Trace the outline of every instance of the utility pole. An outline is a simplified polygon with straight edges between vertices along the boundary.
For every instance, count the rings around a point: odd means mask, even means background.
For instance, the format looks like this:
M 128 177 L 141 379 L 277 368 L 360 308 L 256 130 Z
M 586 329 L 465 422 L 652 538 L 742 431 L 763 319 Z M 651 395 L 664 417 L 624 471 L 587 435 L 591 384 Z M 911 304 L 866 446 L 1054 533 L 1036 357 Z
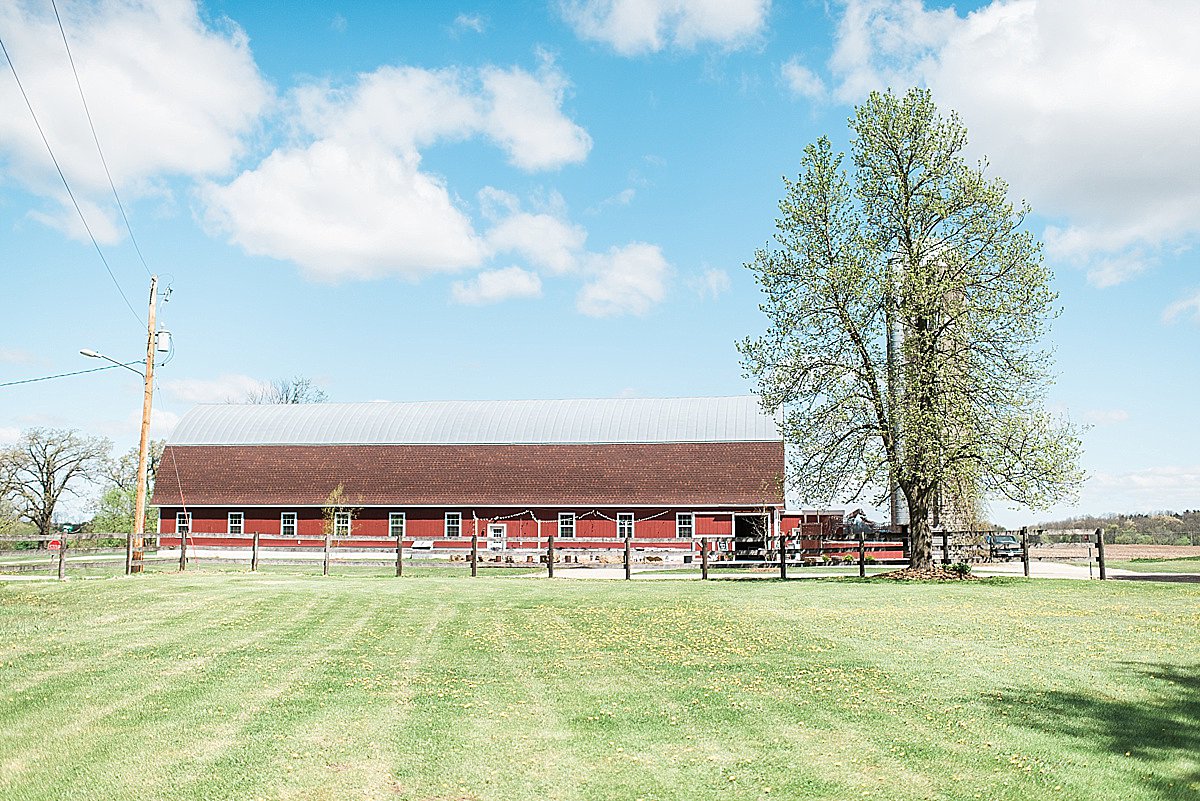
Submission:
M 153 391 L 153 373 L 156 353 L 157 337 L 156 326 L 157 276 L 151 276 L 148 317 L 148 334 L 144 378 L 144 394 L 140 434 L 134 524 L 127 546 L 127 574 L 143 572 L 146 495 L 147 481 L 147 462 Z

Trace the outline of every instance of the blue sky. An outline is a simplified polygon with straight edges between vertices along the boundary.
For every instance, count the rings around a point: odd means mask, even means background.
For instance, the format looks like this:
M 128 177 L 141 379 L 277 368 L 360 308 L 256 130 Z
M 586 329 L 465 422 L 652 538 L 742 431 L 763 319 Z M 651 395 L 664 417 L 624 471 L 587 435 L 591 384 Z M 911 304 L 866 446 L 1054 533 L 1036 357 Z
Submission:
M 972 135 L 972 151 L 1036 210 L 1028 225 L 1044 242 L 1064 310 L 1052 333 L 1060 376 L 1050 405 L 1091 427 L 1085 438 L 1088 481 L 1077 505 L 1048 513 L 1200 508 L 1200 438 L 1195 421 L 1200 384 L 1200 277 L 1196 241 L 1200 225 L 1200 58 L 1190 37 L 1200 26 L 1200 6 L 1188 0 L 1109 5 L 1076 0 L 977 3 L 628 0 L 528 3 L 330 3 L 283 10 L 274 2 L 58 2 L 104 154 L 147 263 L 173 290 L 160 318 L 175 336 L 176 357 L 159 372 L 155 433 L 162 436 L 192 404 L 241 396 L 257 382 L 304 373 L 337 400 L 718 395 L 747 393 L 733 342 L 763 330 L 755 285 L 743 265 L 770 238 L 784 175 L 795 176 L 803 146 L 824 133 L 844 148 L 851 106 L 873 88 L 929 86 L 943 109 L 957 108 Z M 0 81 L 0 253 L 7 291 L 0 350 L 0 382 L 93 367 L 77 350 L 86 346 L 124 360 L 139 358 L 143 336 L 70 207 L 6 63 Z M 0 7 L 0 35 L 120 286 L 140 315 L 149 282 L 113 202 L 48 0 Z M 34 425 L 72 427 L 133 445 L 140 411 L 139 378 L 115 370 L 0 390 L 0 441 Z M 992 516 L 1012 525 L 1043 517 L 995 503 Z

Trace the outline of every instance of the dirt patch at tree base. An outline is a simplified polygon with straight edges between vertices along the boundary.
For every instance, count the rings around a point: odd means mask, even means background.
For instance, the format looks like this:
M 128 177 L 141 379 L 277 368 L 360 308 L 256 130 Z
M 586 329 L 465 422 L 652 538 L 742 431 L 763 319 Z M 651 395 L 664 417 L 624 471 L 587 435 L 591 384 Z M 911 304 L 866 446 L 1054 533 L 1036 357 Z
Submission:
M 950 570 L 940 566 L 934 566 L 924 569 L 907 568 L 880 574 L 874 577 L 896 581 L 963 581 L 976 580 L 980 577 L 967 573 L 962 573 Z

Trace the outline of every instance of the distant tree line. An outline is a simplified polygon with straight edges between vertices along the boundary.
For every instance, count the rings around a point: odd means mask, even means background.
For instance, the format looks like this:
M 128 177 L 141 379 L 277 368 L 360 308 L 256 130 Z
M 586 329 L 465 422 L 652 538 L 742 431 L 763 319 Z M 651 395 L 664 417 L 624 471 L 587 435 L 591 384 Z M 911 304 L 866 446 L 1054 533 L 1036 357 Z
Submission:
M 128 534 L 133 528 L 137 487 L 138 448 L 114 457 L 109 439 L 89 436 L 72 429 L 31 428 L 22 432 L 16 443 L 0 448 L 0 536 L 46 536 L 63 533 L 62 502 L 70 498 L 92 498 L 85 508 L 91 517 L 70 522 L 72 532 Z M 272 382 L 230 403 L 271 404 L 325 403 L 328 396 L 307 377 L 301 375 Z M 149 442 L 146 481 L 147 499 L 152 495 L 155 477 L 165 446 L 165 439 Z M 147 505 L 144 531 L 149 534 L 158 532 L 158 510 Z M 44 547 L 44 543 L 28 542 L 25 547 Z M 1 549 L 13 543 L 0 542 Z
M 1200 509 L 1179 512 L 1169 511 L 1129 514 L 1086 515 L 1039 523 L 1038 527 L 1046 530 L 1065 529 L 1089 529 L 1104 528 L 1107 541 L 1122 544 L 1160 544 L 1181 545 L 1200 544 Z

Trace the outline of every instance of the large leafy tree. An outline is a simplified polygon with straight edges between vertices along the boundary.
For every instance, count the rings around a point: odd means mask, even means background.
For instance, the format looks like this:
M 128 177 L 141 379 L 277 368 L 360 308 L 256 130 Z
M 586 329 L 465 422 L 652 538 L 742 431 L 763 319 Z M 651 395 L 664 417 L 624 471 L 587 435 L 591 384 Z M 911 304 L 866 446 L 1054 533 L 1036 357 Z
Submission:
M 930 565 L 930 518 L 940 493 L 1000 497 L 1039 509 L 1070 495 L 1080 483 L 1078 431 L 1044 410 L 1044 394 L 1051 381 L 1050 360 L 1041 343 L 1056 312 L 1050 272 L 1042 261 L 1040 244 L 1022 226 L 1029 207 L 1010 204 L 1005 182 L 985 175 L 986 163 L 970 164 L 963 157 L 967 134 L 956 115 L 941 116 L 928 90 L 913 89 L 903 96 L 873 92 L 851 117 L 852 149 L 851 170 L 825 137 L 806 148 L 799 178 L 786 180 L 774 247 L 759 250 L 750 265 L 765 295 L 766 334 L 739 343 L 747 373 L 756 379 L 765 407 L 783 412 L 783 432 L 790 442 L 789 483 L 806 502 L 874 494 L 877 502 L 897 490 L 909 512 L 915 568 Z
M 23 432 L 16 444 L 0 452 L 0 491 L 20 518 L 36 526 L 39 534 L 47 536 L 52 533 L 54 513 L 64 494 L 76 494 L 80 486 L 98 476 L 111 450 L 111 442 L 103 438 L 82 436 L 77 431 L 35 428 Z
M 103 488 L 96 505 L 92 526 L 93 530 L 99 532 L 128 533 L 132 530 L 135 516 L 138 466 L 138 450 L 136 446 L 120 457 L 107 459 L 98 472 Z M 146 485 L 146 497 L 152 495 L 155 478 L 165 445 L 165 440 L 153 440 L 148 443 Z M 144 530 L 152 533 L 157 531 L 157 511 L 147 505 Z

